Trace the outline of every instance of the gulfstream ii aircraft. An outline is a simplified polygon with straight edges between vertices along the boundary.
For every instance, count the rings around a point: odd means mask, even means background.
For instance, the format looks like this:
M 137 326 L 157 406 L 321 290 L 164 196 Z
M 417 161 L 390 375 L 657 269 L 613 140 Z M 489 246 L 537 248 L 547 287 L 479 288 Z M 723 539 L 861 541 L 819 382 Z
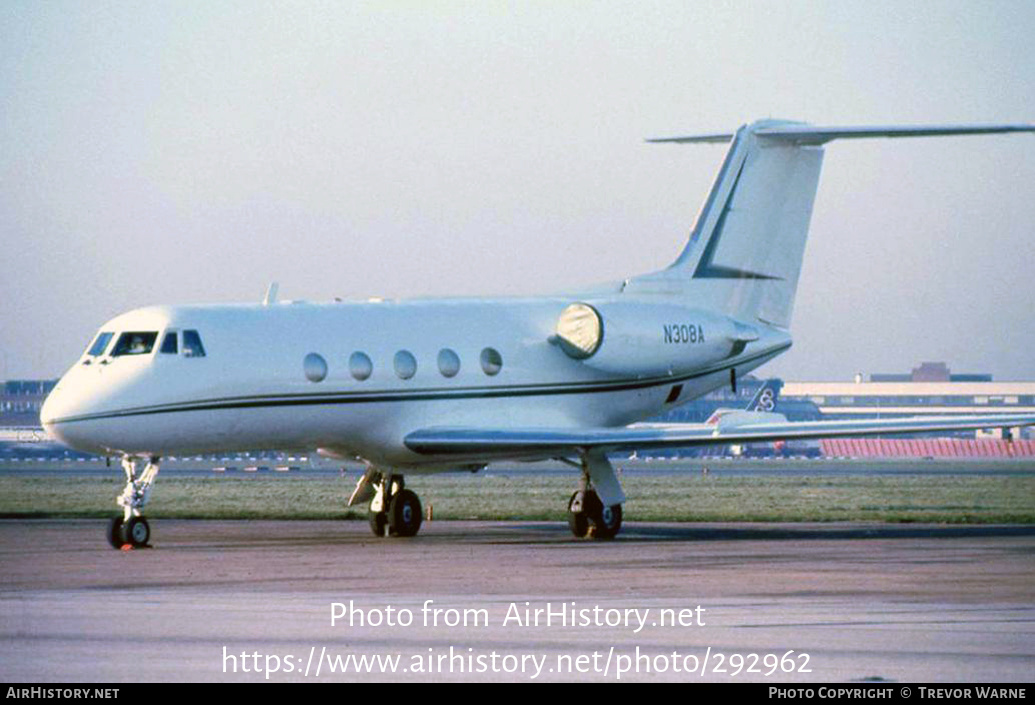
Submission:
M 255 305 L 157 306 L 132 310 L 109 321 L 48 397 L 40 415 L 48 432 L 74 448 L 121 458 L 127 484 L 116 502 L 123 510 L 109 525 L 112 545 L 148 545 L 150 529 L 144 515 L 162 456 L 264 449 L 316 449 L 327 457 L 360 459 L 367 466 L 348 503 L 369 503 L 370 526 L 376 535 L 414 536 L 422 523 L 419 497 L 404 486 L 403 474 L 479 469 L 494 461 L 560 459 L 579 469 L 579 482 L 566 507 L 574 535 L 613 538 L 621 526 L 624 493 L 607 454 L 638 449 L 1035 424 L 1033 414 L 794 423 L 765 411 L 721 415 L 708 424 L 672 426 L 636 423 L 737 380 L 791 347 L 789 327 L 825 145 L 834 139 L 960 135 L 1035 131 L 1034 125 L 819 127 L 797 122 L 761 120 L 727 133 L 649 140 L 674 143 L 729 142 L 727 154 L 682 252 L 667 269 L 559 297 L 302 303 L 278 303 L 274 292 Z

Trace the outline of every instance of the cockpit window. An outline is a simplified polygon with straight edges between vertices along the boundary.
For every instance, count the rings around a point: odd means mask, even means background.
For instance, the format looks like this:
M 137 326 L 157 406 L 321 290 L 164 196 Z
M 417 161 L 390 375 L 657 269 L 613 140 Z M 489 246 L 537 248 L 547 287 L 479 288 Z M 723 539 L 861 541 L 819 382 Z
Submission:
M 160 350 L 161 353 L 166 354 L 174 354 L 178 353 L 177 335 L 176 331 L 170 331 L 165 334 Z
M 111 354 L 112 357 L 132 355 L 145 355 L 150 353 L 153 348 L 157 338 L 158 332 L 126 332 L 120 336 Z
M 205 357 L 205 351 L 198 333 L 196 330 L 182 330 L 183 346 L 183 354 L 187 357 Z
M 90 356 L 95 357 L 103 355 L 114 335 L 112 332 L 101 332 L 87 351 L 87 355 Z

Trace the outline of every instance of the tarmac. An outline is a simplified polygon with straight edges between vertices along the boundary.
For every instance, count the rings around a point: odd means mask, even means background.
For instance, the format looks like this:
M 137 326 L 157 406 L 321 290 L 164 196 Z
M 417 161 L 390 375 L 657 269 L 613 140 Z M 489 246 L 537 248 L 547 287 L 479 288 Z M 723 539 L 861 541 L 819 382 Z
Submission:
M 0 521 L 0 679 L 9 682 L 433 681 L 976 682 L 1031 682 L 1035 673 L 1035 527 L 848 524 L 627 524 L 614 542 L 576 540 L 562 523 L 428 521 L 414 539 L 376 539 L 364 522 L 153 520 L 153 548 L 119 552 L 106 545 L 103 520 Z

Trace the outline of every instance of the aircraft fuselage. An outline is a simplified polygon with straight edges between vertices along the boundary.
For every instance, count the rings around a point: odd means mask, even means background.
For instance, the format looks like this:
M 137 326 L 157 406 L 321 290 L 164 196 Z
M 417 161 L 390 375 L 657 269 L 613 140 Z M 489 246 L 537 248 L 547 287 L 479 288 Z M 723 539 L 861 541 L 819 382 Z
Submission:
M 402 439 L 414 429 L 446 425 L 562 428 L 627 425 L 729 383 L 731 366 L 742 375 L 790 347 L 790 336 L 773 328 L 747 346 L 731 343 L 734 324 L 726 316 L 644 300 L 617 297 L 583 299 L 602 312 L 609 350 L 600 351 L 605 369 L 569 357 L 551 340 L 559 315 L 574 298 L 474 300 L 470 299 L 137 308 L 101 326 L 116 341 L 126 332 L 156 333 L 149 353 L 112 356 L 113 342 L 104 355 L 84 355 L 62 379 L 43 410 L 44 423 L 53 434 L 74 447 L 105 454 L 171 455 L 264 449 L 319 448 L 338 455 L 402 467 L 449 465 L 449 458 L 419 456 L 406 448 Z M 166 334 L 196 330 L 204 346 L 204 356 L 187 356 L 181 342 L 176 353 L 161 352 Z

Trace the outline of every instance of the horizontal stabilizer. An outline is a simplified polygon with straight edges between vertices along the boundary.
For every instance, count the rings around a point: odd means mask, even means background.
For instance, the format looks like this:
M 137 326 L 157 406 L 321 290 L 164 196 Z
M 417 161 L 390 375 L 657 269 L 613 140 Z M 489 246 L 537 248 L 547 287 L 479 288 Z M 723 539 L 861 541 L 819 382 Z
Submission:
M 1005 124 L 935 125 L 900 126 L 834 126 L 828 127 L 803 124 L 782 124 L 754 129 L 753 133 L 759 137 L 802 145 L 821 145 L 835 139 L 851 139 L 885 137 L 892 138 L 1008 133 L 1015 132 L 1035 132 L 1035 125 L 1022 123 Z M 718 143 L 727 142 L 734 137 L 733 133 L 714 133 L 676 137 L 646 139 L 651 143 Z
M 738 322 L 761 322 L 774 328 L 789 329 L 826 142 L 838 139 L 925 137 L 1035 132 L 1035 123 L 941 125 L 818 126 L 795 121 L 764 119 L 739 127 L 736 131 L 650 139 L 654 143 L 728 143 L 727 153 L 681 253 L 666 269 L 629 279 L 623 292 L 636 293 L 677 293 L 696 305 L 721 312 Z
M 663 138 L 649 138 L 644 141 L 650 143 L 664 143 L 668 142 L 679 143 L 725 143 L 731 140 L 735 134 L 732 133 L 715 133 L 711 134 L 706 134 L 690 136 Z

